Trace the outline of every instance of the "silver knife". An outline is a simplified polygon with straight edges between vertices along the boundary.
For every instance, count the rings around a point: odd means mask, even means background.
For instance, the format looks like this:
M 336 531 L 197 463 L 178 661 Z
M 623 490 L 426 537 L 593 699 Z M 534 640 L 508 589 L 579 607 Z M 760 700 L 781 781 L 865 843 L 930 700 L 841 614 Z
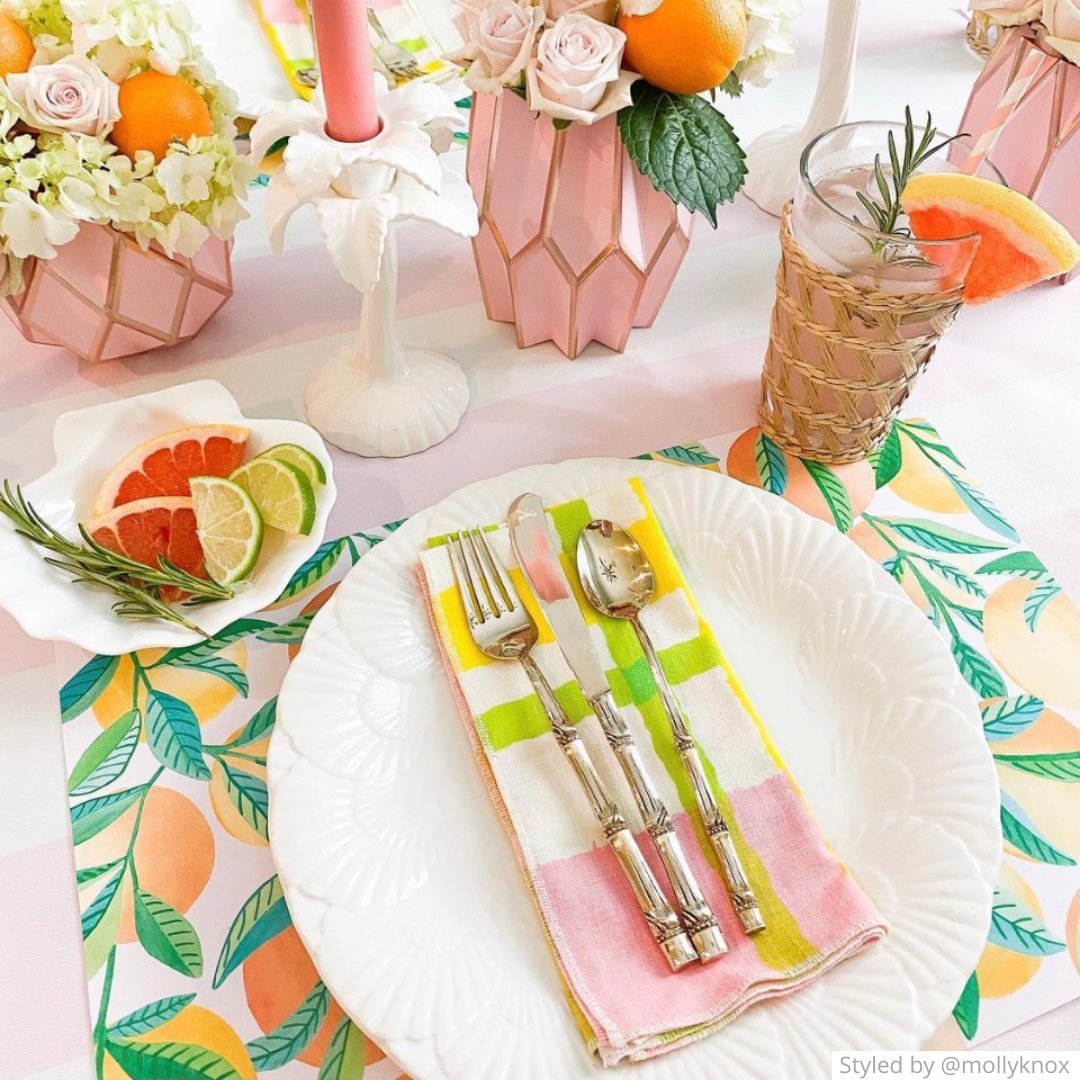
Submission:
M 534 494 L 525 494 L 516 499 L 509 509 L 509 530 L 515 556 L 554 633 L 561 650 L 597 718 L 629 784 L 642 817 L 674 889 L 681 918 L 702 962 L 712 961 L 726 952 L 728 947 L 713 912 L 696 881 L 673 827 L 669 812 L 659 796 L 626 723 L 614 701 L 606 675 L 557 554 L 541 499 Z

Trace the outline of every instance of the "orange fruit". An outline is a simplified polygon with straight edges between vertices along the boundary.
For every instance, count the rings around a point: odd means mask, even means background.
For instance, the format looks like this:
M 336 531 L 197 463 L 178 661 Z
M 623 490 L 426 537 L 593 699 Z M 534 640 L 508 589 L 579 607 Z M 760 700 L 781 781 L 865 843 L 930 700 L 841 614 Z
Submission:
M 124 456 L 105 478 L 94 499 L 93 512 L 101 515 L 113 507 L 136 500 L 159 496 L 189 496 L 191 476 L 228 476 L 243 462 L 250 430 L 239 425 L 203 424 L 178 429 L 145 441 Z
M 214 837 L 204 815 L 189 798 L 171 789 L 153 787 L 146 797 L 134 850 L 134 861 L 140 887 L 165 901 L 182 913 L 186 913 L 208 884 L 215 861 Z M 79 868 L 103 864 L 125 856 L 138 807 L 132 806 L 114 822 L 76 848 L 76 861 Z M 121 908 L 117 941 L 123 943 L 136 941 L 133 893 L 129 874 L 122 885 Z
M 964 303 L 972 304 L 985 302 L 1071 270 L 1080 260 L 1080 245 L 1063 226 L 1023 194 L 986 179 L 961 174 L 925 173 L 910 179 L 901 196 L 901 204 L 909 217 L 912 230 L 918 238 L 930 240 L 950 239 L 973 233 L 980 235 L 980 242 L 964 278 Z
M 1006 997 L 1014 993 L 1032 979 L 1038 971 L 1042 961 L 1040 957 L 1022 955 L 989 942 L 985 947 L 976 969 L 980 995 L 983 999 L 996 999 Z M 1007 863 L 1003 863 L 999 875 L 999 884 L 1024 902 L 1037 916 L 1042 917 L 1042 910 L 1037 896 L 1029 884 Z
M 107 549 L 121 553 L 147 566 L 157 566 L 159 556 L 163 556 L 179 568 L 197 577 L 206 578 L 202 550 L 197 534 L 195 517 L 191 498 L 169 496 L 140 499 L 117 507 L 85 523 L 86 530 L 94 540 Z M 179 599 L 182 594 L 180 590 L 169 587 L 162 589 L 162 595 L 171 600 Z
M 256 1071 L 243 1041 L 228 1023 L 218 1015 L 198 1005 L 190 1004 L 174 1017 L 158 1027 L 123 1041 L 135 1043 L 154 1043 L 173 1042 L 197 1046 L 214 1052 L 230 1064 L 242 1080 L 256 1080 Z M 111 1056 L 106 1054 L 103 1071 L 104 1080 L 124 1080 L 127 1076 Z
M 806 512 L 831 524 L 835 524 L 834 515 L 817 484 L 801 460 L 785 453 L 784 457 L 787 469 L 787 481 L 782 497 Z M 866 460 L 857 462 L 829 467 L 845 488 L 853 515 L 857 517 L 870 503 L 876 491 L 873 469 Z M 755 462 L 755 448 L 760 430 L 755 426 L 743 433 L 729 448 L 726 464 L 726 472 L 736 479 L 759 488 L 764 487 Z
M 255 1021 L 263 1032 L 270 1032 L 296 1010 L 318 981 L 319 976 L 295 929 L 289 927 L 257 949 L 243 964 L 243 977 L 247 1002 Z M 321 1065 L 330 1041 L 343 1016 L 341 1008 L 332 1000 L 323 1024 L 313 1040 L 297 1059 L 315 1066 Z M 370 1039 L 365 1043 L 365 1064 L 370 1065 L 386 1057 L 385 1053 Z
M 31 35 L 7 12 L 0 12 L 0 78 L 5 78 L 11 74 L 21 74 L 29 69 L 35 50 Z
M 128 79 L 120 85 L 119 94 L 120 119 L 113 128 L 111 139 L 121 152 L 132 159 L 139 150 L 151 151 L 158 163 L 165 157 L 173 141 L 185 142 L 193 136 L 207 136 L 213 133 L 213 123 L 207 104 L 194 87 L 179 75 L 168 75 L 152 70 L 147 70 Z
M 1066 916 L 1066 937 L 1068 948 L 1068 953 L 1079 975 L 1080 973 L 1080 891 L 1078 891 L 1071 903 Z
M 726 78 L 741 57 L 746 40 L 747 22 L 743 0 L 662 0 L 658 8 L 646 15 L 619 14 L 617 25 L 627 36 L 624 54 L 626 66 L 639 73 L 650 83 L 660 89 L 675 94 L 693 94 L 716 87 Z
M 1080 611 L 1064 592 L 1058 593 L 1043 607 L 1033 632 L 1024 618 L 1024 604 L 1036 585 L 1034 581 L 1014 579 L 996 589 L 986 601 L 984 612 L 984 638 L 992 658 L 1023 690 L 1057 706 L 1072 709 L 1080 708 L 1080 668 L 1075 659 L 1080 648 Z
M 236 686 L 212 674 L 192 668 L 162 666 L 153 669 L 150 678 L 154 688 L 183 700 L 192 708 L 200 725 L 204 725 L 222 712 L 239 695 Z M 101 727 L 107 727 L 133 707 L 133 702 L 145 713 L 146 688 L 141 679 L 136 693 L 134 684 L 135 670 L 130 655 L 123 655 L 111 680 L 93 704 L 92 710 Z M 248 656 L 245 641 L 239 640 L 221 650 L 218 655 L 246 670 Z M 137 655 L 144 668 L 149 668 L 165 654 L 165 649 L 141 650 Z M 145 741 L 145 729 L 139 738 Z

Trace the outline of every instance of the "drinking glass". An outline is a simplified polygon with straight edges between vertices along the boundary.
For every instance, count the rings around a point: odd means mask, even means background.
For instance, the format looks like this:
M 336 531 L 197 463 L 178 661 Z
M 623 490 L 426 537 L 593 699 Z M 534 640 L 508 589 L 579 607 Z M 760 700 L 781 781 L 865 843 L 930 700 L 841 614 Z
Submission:
M 962 304 L 962 284 L 980 239 L 971 233 L 942 240 L 919 240 L 912 236 L 901 213 L 896 232 L 879 232 L 858 195 L 882 204 L 877 172 L 891 189 L 893 172 L 888 144 L 890 131 L 903 155 L 904 125 L 882 121 L 840 125 L 817 136 L 803 151 L 798 189 L 780 221 L 782 251 L 759 409 L 762 430 L 784 449 L 801 457 L 832 463 L 859 460 L 882 444 L 893 420 Z M 947 159 L 947 147 L 923 161 L 916 172 L 957 172 Z M 1004 182 L 988 160 L 980 167 L 979 175 Z M 916 144 L 924 129 L 914 128 Z

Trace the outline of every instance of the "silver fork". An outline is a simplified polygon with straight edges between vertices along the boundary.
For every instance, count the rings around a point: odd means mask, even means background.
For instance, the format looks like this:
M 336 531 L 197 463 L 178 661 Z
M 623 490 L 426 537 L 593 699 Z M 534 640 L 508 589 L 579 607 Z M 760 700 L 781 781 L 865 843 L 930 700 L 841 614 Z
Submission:
M 448 547 L 452 568 L 474 642 L 487 655 L 500 660 L 517 660 L 525 668 L 555 737 L 578 780 L 609 845 L 622 868 L 653 935 L 672 969 L 676 971 L 699 958 L 677 915 L 657 883 L 612 795 L 607 791 L 578 732 L 531 655 L 539 633 L 501 563 L 479 528 L 450 536 Z

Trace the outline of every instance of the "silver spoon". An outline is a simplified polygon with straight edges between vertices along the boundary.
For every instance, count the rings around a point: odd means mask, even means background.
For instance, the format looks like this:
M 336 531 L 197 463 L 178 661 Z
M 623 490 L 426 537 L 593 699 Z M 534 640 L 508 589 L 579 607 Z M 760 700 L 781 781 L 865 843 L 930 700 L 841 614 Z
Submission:
M 734 908 L 746 932 L 752 934 L 764 929 L 765 922 L 726 823 L 705 776 L 701 760 L 692 735 L 661 666 L 654 647 L 640 619 L 641 609 L 651 601 L 655 588 L 655 574 L 643 550 L 629 533 L 607 520 L 593 520 L 580 534 L 577 545 L 577 570 L 584 593 L 594 608 L 608 616 L 629 621 L 634 627 L 658 688 L 670 722 L 678 751 L 693 788 L 706 831 L 723 867 L 726 885 Z

